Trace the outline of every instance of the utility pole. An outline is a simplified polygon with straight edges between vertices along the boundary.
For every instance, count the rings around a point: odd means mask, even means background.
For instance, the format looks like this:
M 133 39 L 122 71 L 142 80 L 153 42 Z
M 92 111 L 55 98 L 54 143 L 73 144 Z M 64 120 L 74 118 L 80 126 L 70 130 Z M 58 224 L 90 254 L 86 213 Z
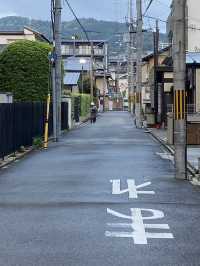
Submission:
M 107 78 L 106 80 L 107 71 L 106 56 L 106 48 L 104 44 L 104 82 L 103 97 L 103 111 L 105 111 L 105 96 L 107 88 Z
M 137 47 L 136 51 L 137 53 L 137 63 L 136 82 L 136 101 L 135 110 L 136 122 L 136 126 L 137 128 L 141 128 L 142 126 L 142 109 L 141 102 L 142 82 L 142 60 L 143 40 L 143 33 L 142 29 L 143 25 L 142 12 L 142 0 L 136 0 L 137 16 Z
M 156 124 L 158 121 L 158 97 L 159 97 L 158 93 L 158 89 L 157 74 L 158 61 L 159 45 L 159 29 L 158 20 L 156 20 L 156 30 L 157 31 L 153 32 L 154 42 L 154 104 L 155 116 Z
M 174 135 L 175 157 L 174 156 L 175 164 L 175 177 L 178 179 L 187 179 L 187 152 L 186 129 L 186 98 L 185 87 L 186 65 L 186 12 L 186 0 L 174 0 L 174 9 L 173 20 L 174 24 L 173 33 L 173 52 L 174 74 Z
M 57 141 L 58 141 L 61 134 L 61 100 L 62 94 L 61 96 L 62 78 L 62 71 L 61 64 L 62 60 L 61 49 L 61 12 L 62 8 L 61 4 L 61 0 L 55 0 L 55 23 L 54 27 L 55 41 L 55 87 L 56 95 L 57 109 L 56 116 L 57 114 L 56 132 L 57 130 L 56 136 L 57 134 Z
M 133 10 L 133 0 L 129 0 L 129 33 L 128 52 L 128 85 L 129 101 L 130 105 L 131 103 L 130 109 L 131 113 L 133 112 L 133 108 L 134 102 L 133 104 L 134 88 L 134 50 L 134 29 Z
M 106 100 L 105 96 L 108 88 L 107 78 L 108 64 L 108 44 L 106 43 L 104 43 L 104 84 L 103 99 L 103 111 L 105 111 L 105 98 Z
M 83 74 L 84 68 L 83 70 L 83 65 L 82 65 L 81 78 L 81 94 L 83 94 L 83 86 L 84 88 L 83 79 Z
M 58 140 L 57 131 L 57 108 L 58 110 L 57 105 L 57 96 L 55 84 L 55 62 L 53 62 L 52 65 L 51 76 L 52 74 L 52 91 L 53 107 L 53 137 L 55 142 L 59 141 Z M 55 46 L 54 49 L 55 51 Z M 54 51 L 53 53 L 55 53 Z
M 93 77 L 94 73 L 93 67 L 94 61 L 94 46 L 92 41 L 91 44 L 91 59 L 90 74 L 90 90 L 91 98 L 91 102 L 93 102 L 94 98 L 94 75 Z
M 120 58 L 118 54 L 117 64 L 116 79 L 116 90 L 117 96 L 118 98 L 119 88 L 119 81 L 120 67 Z

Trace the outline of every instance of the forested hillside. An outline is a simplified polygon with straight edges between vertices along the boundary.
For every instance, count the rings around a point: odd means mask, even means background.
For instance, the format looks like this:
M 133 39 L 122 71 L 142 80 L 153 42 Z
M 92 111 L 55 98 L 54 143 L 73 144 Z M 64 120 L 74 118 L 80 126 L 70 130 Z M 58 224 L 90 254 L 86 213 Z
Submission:
M 81 19 L 81 22 L 84 26 L 88 32 L 89 38 L 97 40 L 109 40 L 110 48 L 110 52 L 118 53 L 124 51 L 126 46 L 124 42 L 124 33 L 128 32 L 127 24 L 123 23 L 103 21 L 99 21 L 92 19 Z M 42 33 L 51 40 L 51 23 L 48 21 L 43 21 L 20 17 L 15 17 L 13 16 L 11 17 L 0 18 L 0 31 L 22 30 L 24 26 L 28 26 Z M 72 35 L 76 35 L 80 38 L 85 38 L 85 37 L 76 21 L 62 22 L 62 33 L 63 39 L 69 39 Z M 144 47 L 145 51 L 153 51 L 153 39 L 152 32 L 144 33 L 145 42 L 144 43 Z M 160 35 L 160 40 L 165 42 L 167 37 L 163 34 Z

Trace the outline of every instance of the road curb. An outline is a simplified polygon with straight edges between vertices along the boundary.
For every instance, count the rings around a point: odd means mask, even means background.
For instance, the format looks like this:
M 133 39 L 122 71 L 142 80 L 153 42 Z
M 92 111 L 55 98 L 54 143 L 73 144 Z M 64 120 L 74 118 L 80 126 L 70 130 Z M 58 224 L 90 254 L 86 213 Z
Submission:
M 3 168 L 8 166 L 15 162 L 15 161 L 23 159 L 23 158 L 32 152 L 35 151 L 35 148 L 32 146 L 28 148 L 30 149 L 26 151 L 23 153 L 15 155 L 17 156 L 12 156 L 12 154 L 7 156 L 9 158 L 13 157 L 12 158 L 12 159 L 2 163 L 1 165 L 0 163 L 0 170 L 3 169 Z
M 174 156 L 175 151 L 173 150 L 175 149 L 170 146 L 164 141 L 153 133 L 151 130 L 147 129 L 148 133 L 150 133 L 153 138 L 157 141 L 170 153 Z M 196 177 L 196 175 L 198 172 L 198 170 L 194 167 L 192 166 L 190 162 L 187 162 L 187 168 L 190 174 L 194 177 Z

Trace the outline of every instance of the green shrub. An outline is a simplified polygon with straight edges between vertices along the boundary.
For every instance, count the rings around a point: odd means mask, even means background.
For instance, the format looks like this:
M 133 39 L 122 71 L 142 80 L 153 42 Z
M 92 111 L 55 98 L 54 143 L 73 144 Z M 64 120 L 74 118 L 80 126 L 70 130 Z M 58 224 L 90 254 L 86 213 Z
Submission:
M 70 95 L 72 96 L 72 106 L 74 102 L 74 98 L 76 97 L 80 97 L 80 105 L 81 103 L 80 110 L 80 116 L 82 117 L 86 117 L 90 112 L 90 110 L 91 98 L 89 94 L 74 94 Z
M 48 54 L 51 50 L 51 46 L 47 44 L 39 42 L 23 40 L 24 41 L 17 41 L 9 45 L 0 55 L 0 91 L 4 91 L 12 92 L 14 96 L 15 101 L 42 101 L 46 99 L 48 93 L 49 65 Z
M 84 117 L 88 115 L 90 111 L 91 98 L 90 95 L 84 94 L 82 95 L 81 96 L 81 116 Z
M 85 76 L 84 74 L 83 79 L 83 93 L 87 95 L 90 94 L 91 86 L 91 81 L 89 76 L 87 75 Z M 94 81 L 93 88 L 93 93 L 95 98 L 97 95 L 97 90 L 98 90 Z M 79 92 L 81 92 L 82 88 L 81 79 L 81 77 L 78 82 Z
M 43 141 L 42 137 L 35 137 L 33 140 L 33 145 L 35 149 L 39 149 L 43 147 Z

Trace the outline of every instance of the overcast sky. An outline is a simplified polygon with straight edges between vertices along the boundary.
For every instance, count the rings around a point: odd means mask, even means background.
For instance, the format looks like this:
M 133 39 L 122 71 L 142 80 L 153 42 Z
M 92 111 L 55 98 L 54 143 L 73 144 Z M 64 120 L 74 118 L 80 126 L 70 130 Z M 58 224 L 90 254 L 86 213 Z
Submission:
M 92 17 L 98 19 L 109 20 L 113 20 L 117 21 L 124 22 L 126 17 L 128 13 L 128 0 L 69 0 L 79 18 L 85 18 Z M 16 15 L 34 18 L 37 19 L 49 20 L 50 14 L 49 13 L 50 0 L 0 0 L 0 4 L 1 8 L 0 13 L 0 17 L 12 15 Z M 154 3 L 149 10 L 148 15 L 155 16 L 165 20 L 169 12 L 169 7 L 171 0 L 154 0 Z M 63 14 L 63 20 L 70 20 L 74 17 L 70 14 L 66 5 L 64 5 Z M 149 0 L 143 0 L 144 6 L 149 2 Z M 153 23 L 152 20 L 147 20 L 146 23 Z M 165 27 L 162 23 L 160 27 Z

